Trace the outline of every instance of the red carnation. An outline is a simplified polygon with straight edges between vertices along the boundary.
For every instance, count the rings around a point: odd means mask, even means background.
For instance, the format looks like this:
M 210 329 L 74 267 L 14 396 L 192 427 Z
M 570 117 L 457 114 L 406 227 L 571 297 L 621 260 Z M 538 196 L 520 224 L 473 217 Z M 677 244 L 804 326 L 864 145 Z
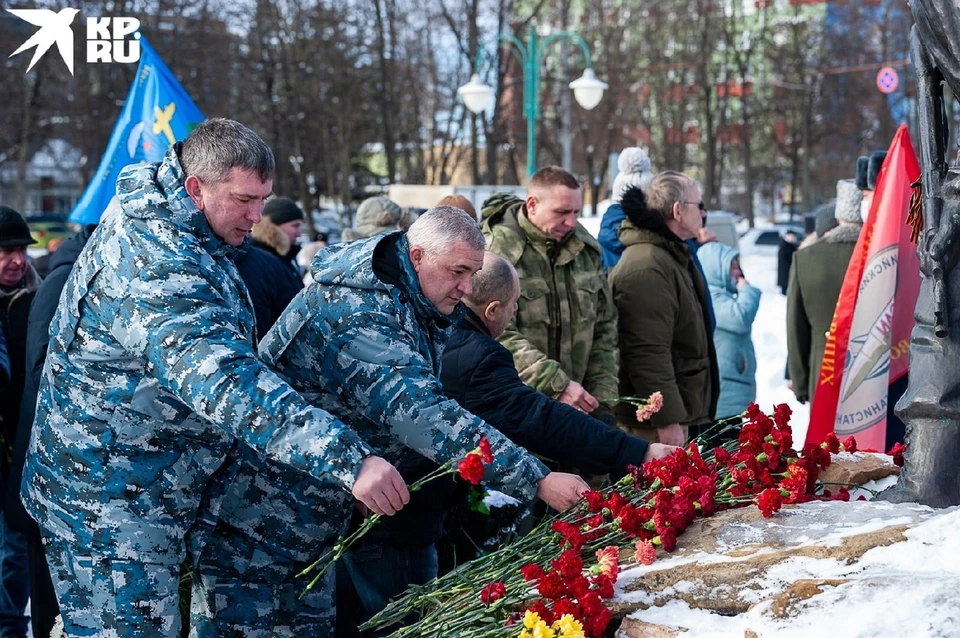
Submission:
M 538 615 L 543 621 L 549 625 L 552 625 L 556 619 L 555 615 L 543 600 L 539 600 L 530 606 L 530 611 Z
M 458 469 L 460 476 L 465 480 L 474 485 L 479 485 L 483 478 L 484 474 L 484 465 L 480 455 L 475 453 L 469 453 L 465 458 L 459 462 Z
M 539 593 L 545 598 L 553 600 L 564 598 L 567 594 L 567 586 L 563 577 L 559 572 L 551 571 L 539 581 L 538 588 Z
M 498 600 L 506 595 L 506 589 L 504 584 L 500 582 L 494 582 L 483 587 L 480 594 L 481 600 L 484 605 L 489 605 Z
M 563 537 L 564 541 L 561 546 L 567 543 L 575 550 L 579 550 L 585 542 L 585 540 L 580 530 L 576 525 L 563 521 L 555 521 L 551 527 L 553 531 L 558 533 Z
M 676 547 L 677 539 L 676 530 L 673 528 L 667 528 L 662 530 L 658 536 L 654 538 L 653 543 L 661 546 L 665 552 L 672 552 Z
M 757 500 L 757 505 L 761 511 L 764 517 L 770 517 L 782 507 L 782 499 L 779 489 L 775 488 L 769 488 L 762 491 Z
M 551 567 L 562 574 L 566 579 L 573 579 L 579 577 L 583 570 L 583 561 L 577 550 L 570 549 L 562 552 L 558 559 L 551 561 Z
M 591 585 L 586 576 L 581 575 L 572 580 L 568 584 L 568 590 L 570 595 L 578 599 L 582 597 L 591 590 Z
M 584 617 L 591 617 L 600 613 L 605 608 L 599 596 L 596 592 L 589 592 L 579 599 L 580 606 L 583 611 Z
M 726 466 L 730 461 L 731 457 L 729 452 L 723 447 L 719 447 L 714 450 L 714 457 L 718 467 Z
M 601 598 L 609 599 L 614 596 L 614 579 L 604 574 L 600 574 L 593 579 L 593 583 L 597 588 L 596 590 Z
M 604 508 L 605 502 L 604 496 L 599 492 L 593 490 L 584 491 L 583 497 L 587 502 L 589 511 L 593 513 L 599 512 Z
M 832 432 L 827 435 L 825 442 L 821 446 L 826 448 L 831 454 L 838 454 L 840 450 L 840 446 L 841 444 L 835 433 Z
M 843 448 L 846 452 L 853 453 L 857 452 L 857 444 L 854 436 L 851 435 L 843 441 Z
M 893 461 L 897 466 L 902 467 L 904 466 L 904 453 L 906 448 L 902 443 L 898 442 L 891 449 L 887 454 L 893 457 Z
M 788 404 L 783 403 L 775 406 L 774 411 L 774 420 L 778 428 L 787 428 L 792 415 L 792 411 Z
M 580 608 L 575 603 L 568 599 L 561 599 L 554 602 L 553 609 L 553 614 L 556 618 L 560 618 L 565 615 L 570 615 L 579 621 L 582 618 L 583 614 Z
M 850 498 L 849 490 L 845 487 L 840 487 L 836 495 L 832 496 L 832 500 L 849 502 Z
M 546 573 L 539 565 L 531 563 L 520 568 L 520 573 L 526 581 L 530 582 L 538 580 L 544 577 Z
M 612 619 L 612 613 L 607 608 L 603 608 L 597 613 L 584 620 L 584 625 L 585 633 L 592 638 L 603 638 L 606 634 L 607 627 Z
M 481 456 L 483 463 L 488 464 L 493 462 L 494 458 L 489 440 L 485 437 L 482 437 L 479 443 L 479 448 Z

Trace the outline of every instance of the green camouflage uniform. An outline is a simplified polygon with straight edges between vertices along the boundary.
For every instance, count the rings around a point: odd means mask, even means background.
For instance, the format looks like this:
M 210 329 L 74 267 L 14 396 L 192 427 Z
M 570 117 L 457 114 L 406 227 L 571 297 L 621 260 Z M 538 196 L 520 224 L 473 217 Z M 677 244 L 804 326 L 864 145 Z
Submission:
M 521 290 L 517 313 L 499 340 L 512 352 L 518 372 L 524 383 L 556 399 L 571 380 L 578 382 L 607 408 L 618 395 L 617 315 L 603 271 L 599 243 L 580 225 L 562 242 L 558 243 L 542 234 L 527 218 L 524 203 L 512 195 L 498 194 L 486 201 L 482 210 L 483 230 L 489 249 L 507 259 L 518 271 Z

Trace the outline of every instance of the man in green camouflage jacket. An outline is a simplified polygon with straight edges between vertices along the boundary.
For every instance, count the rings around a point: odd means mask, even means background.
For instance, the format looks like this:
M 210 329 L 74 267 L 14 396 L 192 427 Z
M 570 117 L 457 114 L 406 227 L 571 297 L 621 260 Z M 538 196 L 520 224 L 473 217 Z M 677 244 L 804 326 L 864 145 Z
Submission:
M 521 380 L 535 389 L 587 413 L 601 412 L 598 416 L 605 415 L 617 396 L 618 353 L 616 312 L 603 271 L 600 245 L 576 219 L 582 207 L 582 191 L 575 177 L 562 168 L 551 166 L 540 169 L 529 179 L 527 200 L 523 201 L 511 195 L 498 194 L 486 201 L 482 209 L 483 231 L 488 241 L 488 249 L 506 258 L 518 271 L 521 287 L 517 313 L 499 340 L 512 352 Z

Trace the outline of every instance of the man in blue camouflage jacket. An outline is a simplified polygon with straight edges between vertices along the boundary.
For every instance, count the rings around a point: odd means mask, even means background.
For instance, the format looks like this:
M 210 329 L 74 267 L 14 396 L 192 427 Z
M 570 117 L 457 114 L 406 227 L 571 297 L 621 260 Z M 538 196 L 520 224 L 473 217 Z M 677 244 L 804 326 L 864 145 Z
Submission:
M 400 468 L 419 454 L 441 464 L 463 457 L 486 435 L 496 456 L 484 475 L 486 484 L 528 502 L 537 495 L 557 510 L 573 504 L 588 486 L 576 475 L 552 473 L 534 457 L 443 394 L 439 378 L 442 351 L 456 319 L 464 313 L 460 298 L 470 293 L 472 275 L 482 266 L 485 242 L 477 222 L 457 208 L 442 205 L 425 212 L 405 234 L 398 231 L 326 249 L 312 263 L 313 282 L 293 300 L 260 344 L 260 356 L 310 402 L 320 405 L 346 423 L 381 456 Z M 262 461 L 247 455 L 220 509 L 216 530 L 200 555 L 194 599 L 194 621 L 200 635 L 289 636 L 333 636 L 333 599 L 326 614 L 295 602 L 307 582 L 294 575 L 328 549 L 346 528 L 349 517 L 340 515 L 350 504 L 350 496 L 331 483 L 317 481 L 270 461 Z M 242 609 L 230 603 L 243 595 L 258 602 Z M 324 590 L 333 590 L 333 569 Z
M 231 120 L 207 120 L 167 153 L 161 164 L 128 166 L 118 178 L 117 193 L 123 208 L 104 217 L 73 268 L 54 318 L 23 482 L 23 502 L 41 528 L 67 636 L 179 636 L 178 584 L 188 544 L 196 551 L 203 541 L 195 531 L 202 494 L 223 462 L 238 447 L 334 485 L 375 510 L 393 514 L 409 498 L 399 474 L 343 423 L 308 403 L 255 356 L 253 307 L 230 257 L 260 216 L 264 200 L 272 190 L 274 154 L 254 132 Z M 228 482 L 229 466 L 225 465 L 219 479 Z M 348 516 L 346 504 L 335 516 Z

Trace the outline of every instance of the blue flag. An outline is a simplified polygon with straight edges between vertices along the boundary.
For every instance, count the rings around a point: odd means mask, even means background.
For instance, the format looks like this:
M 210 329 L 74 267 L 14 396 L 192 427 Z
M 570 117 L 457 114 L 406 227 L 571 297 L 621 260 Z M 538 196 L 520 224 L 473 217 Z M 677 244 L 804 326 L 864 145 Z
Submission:
M 96 173 L 69 217 L 69 221 L 84 224 L 95 224 L 115 194 L 116 181 L 121 170 L 128 165 L 141 162 L 159 162 L 169 147 L 178 141 L 182 141 L 195 126 L 204 120 L 204 116 L 168 68 L 141 34 L 141 56 L 137 74 L 128 94 Z

